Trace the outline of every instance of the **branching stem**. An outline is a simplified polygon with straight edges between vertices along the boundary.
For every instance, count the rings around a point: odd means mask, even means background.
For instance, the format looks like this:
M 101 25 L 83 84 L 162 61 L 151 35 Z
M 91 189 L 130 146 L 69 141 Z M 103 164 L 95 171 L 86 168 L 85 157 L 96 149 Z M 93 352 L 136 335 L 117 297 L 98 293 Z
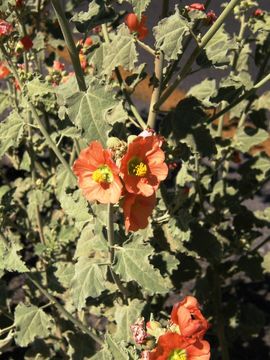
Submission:
M 78 85 L 80 90 L 85 92 L 87 89 L 84 77 L 84 74 L 80 63 L 79 54 L 74 41 L 73 36 L 71 31 L 63 9 L 59 1 L 60 0 L 51 0 L 54 9 L 60 26 L 64 37 L 73 66 Z
M 216 21 L 202 38 L 200 43 L 193 51 L 188 60 L 178 75 L 175 80 L 164 92 L 155 106 L 157 111 L 160 107 L 168 98 L 178 86 L 183 79 L 189 72 L 194 62 L 198 56 L 211 39 L 216 33 L 223 24 L 228 15 L 233 11 L 234 7 L 238 5 L 241 0 L 231 0 L 229 4 L 225 8 L 221 14 Z
M 25 98 L 25 102 L 28 103 L 29 109 L 31 110 L 33 118 L 37 124 L 39 128 L 39 129 L 46 140 L 48 144 L 58 158 L 59 160 L 62 164 L 67 170 L 73 178 L 76 178 L 69 165 L 54 142 L 50 136 L 50 135 L 41 120 L 34 106 L 30 100 L 27 96 L 21 95 Z M 12 61 L 8 55 L 4 46 L 1 42 L 0 44 L 0 49 L 3 55 L 10 67 L 14 76 L 18 83 L 21 89 L 22 91 L 23 89 L 23 84 L 20 79 L 17 70 Z

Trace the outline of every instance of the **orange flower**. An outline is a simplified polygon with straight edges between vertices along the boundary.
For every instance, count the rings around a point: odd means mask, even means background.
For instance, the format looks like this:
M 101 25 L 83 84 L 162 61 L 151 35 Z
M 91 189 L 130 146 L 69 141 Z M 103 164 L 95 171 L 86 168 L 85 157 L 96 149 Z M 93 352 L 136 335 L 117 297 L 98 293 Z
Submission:
M 4 79 L 10 74 L 10 70 L 2 63 L 0 63 L 0 79 Z
M 188 337 L 194 341 L 197 339 L 202 339 L 205 333 L 209 327 L 209 324 L 200 311 L 198 302 L 196 298 L 191 296 L 187 296 L 184 300 L 174 305 L 171 315 L 171 321 L 179 326 L 180 334 L 185 337 Z
M 125 220 L 125 227 L 127 231 L 135 231 L 146 228 L 148 224 L 148 218 L 151 214 L 155 206 L 156 200 L 155 193 L 148 197 L 141 195 L 126 193 L 123 202 L 123 208 Z
M 144 195 L 145 196 L 151 196 L 158 187 L 160 182 L 166 178 L 168 173 L 168 168 L 164 161 L 165 157 L 164 152 L 160 149 L 161 143 L 160 138 L 154 135 L 143 138 L 144 137 L 139 136 L 131 143 L 129 144 L 127 152 L 123 157 L 121 161 L 121 175 L 125 184 L 127 191 L 131 193 Z
M 79 157 L 75 162 L 72 169 L 78 178 L 79 186 L 82 190 L 84 195 L 88 201 L 98 201 L 101 203 L 117 203 L 121 195 L 122 185 L 119 176 L 118 177 L 119 170 L 115 163 L 112 160 L 110 151 L 103 148 L 100 142 L 94 141 L 85 149 L 81 151 Z
M 210 360 L 210 347 L 208 341 L 202 341 L 197 339 L 194 343 L 190 344 L 184 337 L 176 333 L 167 332 L 166 334 L 160 336 L 158 340 L 157 347 L 153 351 L 149 353 L 149 360 Z
M 126 16 L 125 21 L 125 22 L 131 32 L 136 32 L 138 33 L 138 37 L 141 41 L 142 40 L 148 35 L 148 30 L 145 24 L 147 18 L 144 14 L 141 18 L 141 21 L 138 20 L 137 15 L 133 13 L 130 13 Z

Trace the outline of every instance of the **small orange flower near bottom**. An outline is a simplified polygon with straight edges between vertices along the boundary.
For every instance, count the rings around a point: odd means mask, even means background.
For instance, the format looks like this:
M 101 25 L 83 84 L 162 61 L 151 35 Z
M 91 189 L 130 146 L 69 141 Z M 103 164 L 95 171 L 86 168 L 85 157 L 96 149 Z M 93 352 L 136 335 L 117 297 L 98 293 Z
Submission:
M 88 201 L 98 201 L 103 204 L 110 203 L 117 203 L 121 195 L 122 187 L 121 181 L 118 175 L 119 169 L 112 159 L 110 151 L 103 148 L 100 142 L 94 140 L 86 149 L 82 150 L 78 158 L 73 165 L 73 171 L 78 178 L 79 186 L 82 190 L 84 195 Z
M 125 221 L 125 225 L 126 231 L 135 231 L 146 228 L 148 224 L 148 218 L 151 214 L 155 206 L 156 200 L 156 196 L 154 192 L 149 198 L 142 195 L 138 195 L 129 193 L 126 193 L 123 200 L 123 205 L 122 205 L 124 213 Z
M 206 341 L 197 339 L 195 342 L 191 343 L 184 337 L 176 333 L 169 332 L 160 336 L 158 340 L 157 347 L 153 351 L 149 353 L 149 360 L 210 360 L 210 344 Z
M 0 80 L 3 79 L 4 79 L 10 74 L 10 70 L 2 63 L 0 61 Z

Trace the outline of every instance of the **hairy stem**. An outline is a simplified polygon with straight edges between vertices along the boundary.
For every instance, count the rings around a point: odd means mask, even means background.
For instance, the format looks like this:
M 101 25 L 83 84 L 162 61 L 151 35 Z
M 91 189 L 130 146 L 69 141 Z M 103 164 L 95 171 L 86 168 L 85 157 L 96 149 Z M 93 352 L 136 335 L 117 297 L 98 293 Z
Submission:
M 157 113 L 155 109 L 155 105 L 158 101 L 159 100 L 162 83 L 162 74 L 163 70 L 164 56 L 163 52 L 160 52 L 160 54 L 157 54 L 155 60 L 155 79 L 157 83 L 157 84 L 154 85 L 154 88 L 151 99 L 149 112 L 147 124 L 150 128 L 154 129 L 155 128 Z
M 50 294 L 47 290 L 43 288 L 43 286 L 38 283 L 32 276 L 27 273 L 25 273 L 26 277 L 34 284 L 36 288 L 38 288 L 43 295 L 56 307 L 60 314 L 61 314 L 74 324 L 74 325 L 85 333 L 89 335 L 92 339 L 100 345 L 102 346 L 103 345 L 103 341 L 96 335 L 86 326 L 70 314 L 58 301 L 55 297 Z
M 235 6 L 239 4 L 241 0 L 231 0 L 231 2 L 226 6 L 224 10 L 221 14 L 216 21 L 202 38 L 200 43 L 193 51 L 188 60 L 178 75 L 175 80 L 164 92 L 160 99 L 154 108 L 159 109 L 160 107 L 168 98 L 178 86 L 183 79 L 190 71 L 194 62 L 198 56 L 207 44 L 216 33 L 223 24 L 225 20 L 228 16 L 233 10 Z
M 85 92 L 87 89 L 82 68 L 80 63 L 79 54 L 74 41 L 73 36 L 71 31 L 63 9 L 59 1 L 60 0 L 51 0 L 54 9 L 60 26 L 64 37 L 73 66 L 78 85 L 80 90 Z
M 131 111 L 138 122 L 138 123 L 142 129 L 146 129 L 146 125 L 143 119 L 137 109 L 133 103 L 131 98 L 125 86 L 124 80 L 122 78 L 120 71 L 118 67 L 115 68 L 115 73 L 121 89 L 124 95 L 124 96 L 128 103 Z M 102 31 L 105 42 L 108 44 L 110 43 L 110 40 L 106 24 L 102 24 Z
M 127 295 L 128 295 L 126 290 L 123 286 L 120 280 L 118 275 L 113 271 L 112 266 L 114 262 L 115 253 L 114 242 L 114 236 L 113 215 L 113 205 L 109 204 L 108 203 L 108 208 L 107 229 L 107 233 L 109 246 L 110 256 L 110 272 L 115 283 L 119 289 L 123 296 L 125 304 L 127 304 Z

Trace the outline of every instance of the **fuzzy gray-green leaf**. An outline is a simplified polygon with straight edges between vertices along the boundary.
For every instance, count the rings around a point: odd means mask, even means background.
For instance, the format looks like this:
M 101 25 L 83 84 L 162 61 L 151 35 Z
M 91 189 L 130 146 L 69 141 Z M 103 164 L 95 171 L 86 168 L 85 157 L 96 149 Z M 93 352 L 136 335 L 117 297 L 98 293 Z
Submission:
M 178 10 L 176 10 L 175 14 L 167 18 L 161 20 L 156 27 L 153 28 L 154 35 L 156 40 L 156 48 L 164 52 L 166 60 L 176 60 L 178 56 L 182 52 L 183 42 L 189 33 L 189 29 L 187 21 L 184 17 L 183 18 Z
M 117 105 L 117 101 L 114 97 L 112 90 L 96 82 L 92 82 L 89 87 L 86 93 L 82 92 L 77 92 L 67 99 L 68 113 L 69 117 L 76 126 L 84 131 L 84 136 L 88 142 L 89 141 L 100 140 L 105 146 L 107 138 L 107 134 L 110 128 L 109 124 L 107 123 L 106 118 L 108 111 Z
M 14 321 L 16 327 L 16 331 L 15 338 L 18 345 L 23 347 L 34 341 L 36 337 L 42 338 L 46 338 L 50 335 L 51 331 L 54 327 L 54 321 L 52 317 L 44 312 L 43 310 L 33 305 L 27 306 L 23 304 L 18 304 L 15 310 L 15 314 Z

